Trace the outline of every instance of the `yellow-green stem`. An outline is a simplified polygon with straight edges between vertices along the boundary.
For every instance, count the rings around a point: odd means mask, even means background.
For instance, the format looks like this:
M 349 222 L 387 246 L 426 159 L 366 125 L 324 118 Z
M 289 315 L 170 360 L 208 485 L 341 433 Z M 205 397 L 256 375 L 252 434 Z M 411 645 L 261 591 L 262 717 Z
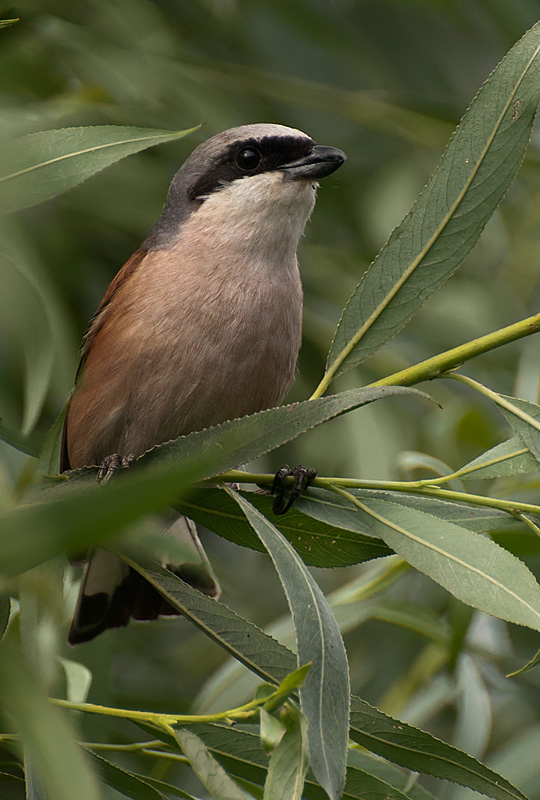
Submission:
M 416 481 L 386 481 L 331 477 L 318 477 L 310 484 L 315 487 L 330 489 L 335 486 L 351 488 L 412 493 L 444 500 L 499 509 L 514 515 L 522 513 L 540 514 L 540 506 L 528 503 L 506 500 L 463 492 L 453 491 L 435 486 L 432 479 Z M 255 474 L 237 470 L 232 470 L 211 479 L 213 484 L 217 481 L 253 483 L 271 486 L 274 478 L 273 474 Z
M 370 386 L 398 385 L 405 386 L 411 386 L 423 381 L 435 378 L 450 370 L 454 369 L 474 357 L 490 351 L 510 342 L 515 341 L 540 331 L 540 314 L 536 314 L 504 328 L 470 341 L 410 367 L 374 382 Z M 323 395 L 343 362 L 335 364 L 326 372 L 317 388 L 310 399 L 314 399 Z
M 163 728 L 170 728 L 171 726 L 228 720 L 238 720 L 248 718 L 254 710 L 268 701 L 269 697 L 254 700 L 242 706 L 219 713 L 203 715 L 180 715 L 138 711 L 104 706 L 87 703 L 73 703 L 69 701 L 56 698 L 52 698 L 53 703 L 67 709 L 122 718 L 151 724 Z

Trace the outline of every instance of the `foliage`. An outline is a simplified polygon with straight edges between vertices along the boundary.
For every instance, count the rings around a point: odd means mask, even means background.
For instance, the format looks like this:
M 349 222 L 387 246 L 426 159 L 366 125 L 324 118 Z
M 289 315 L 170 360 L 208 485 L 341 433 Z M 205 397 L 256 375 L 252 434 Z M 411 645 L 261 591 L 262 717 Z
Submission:
M 366 798 L 465 800 L 476 791 L 498 800 L 540 799 L 537 758 L 530 745 L 537 738 L 535 632 L 540 630 L 538 571 L 540 422 L 535 271 L 531 266 L 540 228 L 536 133 L 520 174 L 540 95 L 540 25 L 536 25 L 508 52 L 471 104 L 419 198 L 366 270 L 369 260 L 415 197 L 456 117 L 481 79 L 535 18 L 526 3 L 465 10 L 448 0 L 434 9 L 415 4 L 241 2 L 178 4 L 137 0 L 76 6 L 27 1 L 2 24 L 0 199 L 2 207 L 0 499 L 0 782 L 5 799 L 86 797 Z M 168 178 L 195 142 L 231 125 L 260 119 L 291 124 L 349 152 L 350 164 L 321 188 L 317 211 L 301 253 L 306 289 L 305 342 L 291 403 L 156 447 L 106 489 L 96 485 L 94 468 L 55 475 L 62 416 L 53 424 L 70 389 L 79 337 L 108 281 L 155 220 Z M 62 556 L 105 543 L 148 579 L 186 619 L 116 630 L 73 652 L 64 640 L 77 582 Z M 210 599 L 162 568 L 153 555 L 170 505 L 213 531 L 204 542 L 224 587 L 224 602 Z M 230 488 L 230 482 L 271 487 L 273 469 L 291 456 L 320 469 L 313 485 L 285 517 L 274 517 L 268 496 Z M 434 403 L 412 386 L 428 380 Z M 343 567 L 314 575 L 307 567 Z M 467 50 L 475 69 L 458 62 Z

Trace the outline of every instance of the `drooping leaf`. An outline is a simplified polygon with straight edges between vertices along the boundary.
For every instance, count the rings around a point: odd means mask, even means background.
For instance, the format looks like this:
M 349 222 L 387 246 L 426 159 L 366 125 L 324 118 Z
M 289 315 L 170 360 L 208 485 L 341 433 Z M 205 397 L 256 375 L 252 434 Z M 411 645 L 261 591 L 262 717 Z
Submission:
M 500 775 L 465 753 L 439 740 L 427 733 L 388 716 L 353 695 L 351 699 L 351 718 L 350 737 L 365 748 L 401 766 L 469 787 L 497 800 L 528 800 L 525 796 Z M 289 649 L 224 605 L 196 591 L 175 576 L 147 558 L 128 556 L 124 551 L 123 556 L 128 563 L 154 585 L 167 599 L 208 636 L 262 679 L 277 685 L 296 668 L 297 658 Z M 204 726 L 209 729 L 222 741 L 242 732 L 218 725 Z M 265 765 L 266 757 L 257 736 L 252 735 L 255 749 Z M 216 749 L 201 732 L 202 728 L 197 725 L 192 727 L 214 753 Z M 241 774 L 248 779 L 262 782 L 260 767 L 255 775 Z M 247 751 L 241 741 L 238 747 L 238 759 L 243 760 Z M 150 734 L 167 739 L 153 728 Z
M 525 564 L 488 538 L 472 533 L 464 528 L 429 515 L 422 511 L 375 499 L 363 499 L 362 505 L 375 521 L 375 527 L 388 544 L 411 565 L 428 575 L 465 603 L 496 617 L 540 630 L 540 587 Z
M 339 798 L 344 786 L 348 738 L 349 716 L 349 678 L 347 657 L 338 625 L 324 596 L 297 553 L 273 525 L 240 494 L 229 489 L 271 557 L 284 589 L 291 612 L 295 629 L 299 664 L 311 663 L 311 667 L 300 690 L 301 709 L 306 718 L 308 726 L 307 736 L 311 768 L 319 781 L 331 798 Z
M 259 412 L 241 419 L 228 421 L 214 427 L 182 437 L 155 447 L 144 456 L 145 461 L 158 461 L 166 463 L 183 461 L 195 452 L 208 455 L 213 470 L 208 473 L 208 477 L 248 462 L 287 442 L 291 441 L 301 434 L 333 418 L 380 399 L 412 393 L 429 400 L 429 396 L 415 389 L 404 387 L 369 387 L 346 391 L 329 397 L 291 404 Z
M 358 500 L 368 500 L 372 499 L 386 501 L 407 508 L 415 509 L 478 533 L 515 527 L 520 524 L 506 512 L 491 508 L 479 507 L 410 493 L 363 489 L 348 489 Z M 333 492 L 314 486 L 307 494 L 297 499 L 295 505 L 307 514 L 327 523 L 347 530 L 360 532 L 377 537 L 377 526 L 370 519 L 358 514 L 356 508 L 344 498 Z
M 294 505 L 286 514 L 277 516 L 272 513 L 272 498 L 252 492 L 242 494 L 275 525 L 299 553 L 306 564 L 322 567 L 341 567 L 388 555 L 392 552 L 382 540 L 370 535 L 363 535 L 341 527 L 337 524 L 333 525 L 306 515 Z M 225 491 L 214 488 L 202 488 L 194 491 L 179 503 L 175 504 L 175 508 L 210 530 L 237 544 L 257 550 L 265 550 L 236 503 Z
M 395 763 L 411 770 L 435 776 L 470 788 L 497 800 L 527 800 L 526 796 L 504 778 L 472 757 L 424 732 L 407 724 L 387 716 L 358 697 L 352 696 L 351 701 L 351 738 L 360 745 Z
M 501 398 L 509 405 L 506 407 L 502 406 L 498 406 L 500 410 L 504 415 L 521 442 L 522 442 L 536 460 L 540 462 L 540 406 L 534 403 L 517 398 L 501 395 Z
M 25 436 L 19 431 L 14 430 L 4 425 L 0 421 L 0 439 L 12 447 L 30 456 L 37 457 L 39 449 L 39 445 L 37 439 L 34 437 L 29 437 Z
M 232 780 L 220 764 L 211 754 L 204 744 L 202 740 L 191 731 L 185 729 L 175 730 L 175 736 L 182 750 L 190 762 L 193 769 L 211 796 L 217 800 L 252 800 L 251 796 L 246 793 L 236 782 Z
M 305 778 L 309 763 L 307 747 L 307 722 L 301 713 L 297 711 L 295 720 L 289 723 L 288 729 L 271 755 L 264 790 L 264 800 L 302 800 Z
M 141 151 L 155 145 L 180 139 L 198 128 L 179 131 L 169 131 L 130 127 L 105 125 L 59 129 L 37 132 L 3 143 L 0 159 L 0 214 L 7 214 L 45 201 L 75 186 L 106 167 L 127 156 Z
M 200 479 L 207 468 L 207 458 L 198 461 L 196 455 L 184 463 L 163 468 L 133 470 L 104 487 L 97 484 L 92 470 L 84 471 L 80 481 L 61 480 L 53 485 L 43 500 L 22 505 L 0 515 L 0 574 L 5 577 L 17 575 L 58 554 L 78 552 L 112 538 L 142 515 L 161 510 L 176 500 L 192 481 Z
M 2 638 L 6 630 L 8 623 L 10 615 L 11 609 L 11 605 L 10 598 L 6 596 L 0 596 L 0 639 Z
M 24 366 L 24 403 L 22 429 L 22 434 L 25 438 L 33 429 L 40 413 L 48 391 L 53 371 L 55 353 L 53 331 L 55 326 L 52 306 L 42 288 L 23 261 L 13 256 L 2 247 L 0 251 L 0 271 L 2 275 L 3 289 L 0 298 L 0 312 L 4 323 L 13 334 L 13 340 L 19 342 L 21 346 Z M 21 314 L 21 305 L 24 305 L 25 313 Z
M 158 790 L 145 780 L 144 776 L 136 775 L 129 771 L 121 768 L 102 756 L 87 749 L 88 754 L 92 761 L 92 765 L 96 773 L 100 776 L 101 780 L 121 794 L 134 800 L 166 800 L 166 795 Z M 188 795 L 182 795 L 188 797 Z
M 3 640 L 0 652 L 0 701 L 3 709 L 9 713 L 21 738 L 31 768 L 30 773 L 31 787 L 28 791 L 28 797 L 45 796 L 59 800 L 71 800 L 75 797 L 85 800 L 100 800 L 101 796 L 96 779 L 91 770 L 87 759 L 74 740 L 74 734 L 60 710 L 53 707 L 38 686 L 34 675 L 30 675 L 18 652 Z
M 537 472 L 539 468 L 538 462 L 526 447 L 517 435 L 486 451 L 476 458 L 469 462 L 459 470 L 459 477 L 463 480 L 468 479 L 504 477 L 519 474 Z
M 360 282 L 343 313 L 328 356 L 327 373 L 335 375 L 358 364 L 394 336 L 418 310 L 429 295 L 448 279 L 474 245 L 485 225 L 508 189 L 522 161 L 529 139 L 540 95 L 540 25 L 535 25 L 512 49 L 494 71 L 478 93 L 449 143 L 434 173 L 411 211 L 396 229 Z

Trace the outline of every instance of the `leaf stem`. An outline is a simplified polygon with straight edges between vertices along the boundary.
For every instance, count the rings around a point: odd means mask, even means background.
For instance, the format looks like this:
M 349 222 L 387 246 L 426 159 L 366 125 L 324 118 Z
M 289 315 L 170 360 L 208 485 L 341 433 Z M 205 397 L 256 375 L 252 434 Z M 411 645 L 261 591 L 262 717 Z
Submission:
M 247 721 L 256 709 L 268 702 L 269 697 L 254 699 L 248 703 L 236 708 L 214 714 L 198 715 L 181 715 L 139 711 L 98 705 L 87 703 L 75 703 L 57 698 L 52 698 L 53 703 L 66 709 L 122 718 L 148 724 L 168 730 L 173 726 L 200 723 L 222 721 Z
M 312 482 L 311 486 L 333 490 L 333 487 L 340 487 L 409 493 L 417 494 L 447 501 L 493 508 L 507 512 L 514 516 L 524 513 L 540 514 L 540 505 L 501 499 L 440 488 L 433 483 L 434 479 L 414 481 L 394 481 L 372 480 L 332 477 L 317 477 Z M 261 474 L 249 473 L 239 470 L 231 470 L 211 479 L 213 484 L 217 481 L 252 483 L 271 486 L 274 479 L 274 474 Z
M 491 390 L 482 384 L 464 375 L 458 374 L 453 374 L 446 377 L 460 382 L 472 388 L 492 400 L 495 404 L 511 413 L 539 431 L 540 431 L 540 422 L 529 414 L 523 411 L 510 401 L 498 393 Z
M 461 345 L 370 384 L 370 386 L 396 385 L 411 386 L 423 381 L 439 377 L 450 370 L 454 369 L 471 359 L 492 350 L 540 331 L 540 313 L 524 319 L 486 335 L 469 341 Z

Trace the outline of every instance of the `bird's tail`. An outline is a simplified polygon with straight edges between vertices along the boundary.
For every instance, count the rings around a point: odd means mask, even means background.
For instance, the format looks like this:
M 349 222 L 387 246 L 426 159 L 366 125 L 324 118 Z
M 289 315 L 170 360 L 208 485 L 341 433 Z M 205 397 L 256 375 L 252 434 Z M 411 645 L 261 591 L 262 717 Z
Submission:
M 126 626 L 131 618 L 138 620 L 153 620 L 160 616 L 180 616 L 179 612 L 146 580 L 117 556 L 105 550 L 95 549 L 86 565 L 73 618 L 67 640 L 73 645 L 89 641 L 108 628 Z M 168 531 L 182 554 L 181 561 L 165 559 L 162 564 L 188 583 L 211 597 L 220 597 L 220 588 L 198 536 L 197 528 L 194 522 L 185 517 L 180 517 Z

